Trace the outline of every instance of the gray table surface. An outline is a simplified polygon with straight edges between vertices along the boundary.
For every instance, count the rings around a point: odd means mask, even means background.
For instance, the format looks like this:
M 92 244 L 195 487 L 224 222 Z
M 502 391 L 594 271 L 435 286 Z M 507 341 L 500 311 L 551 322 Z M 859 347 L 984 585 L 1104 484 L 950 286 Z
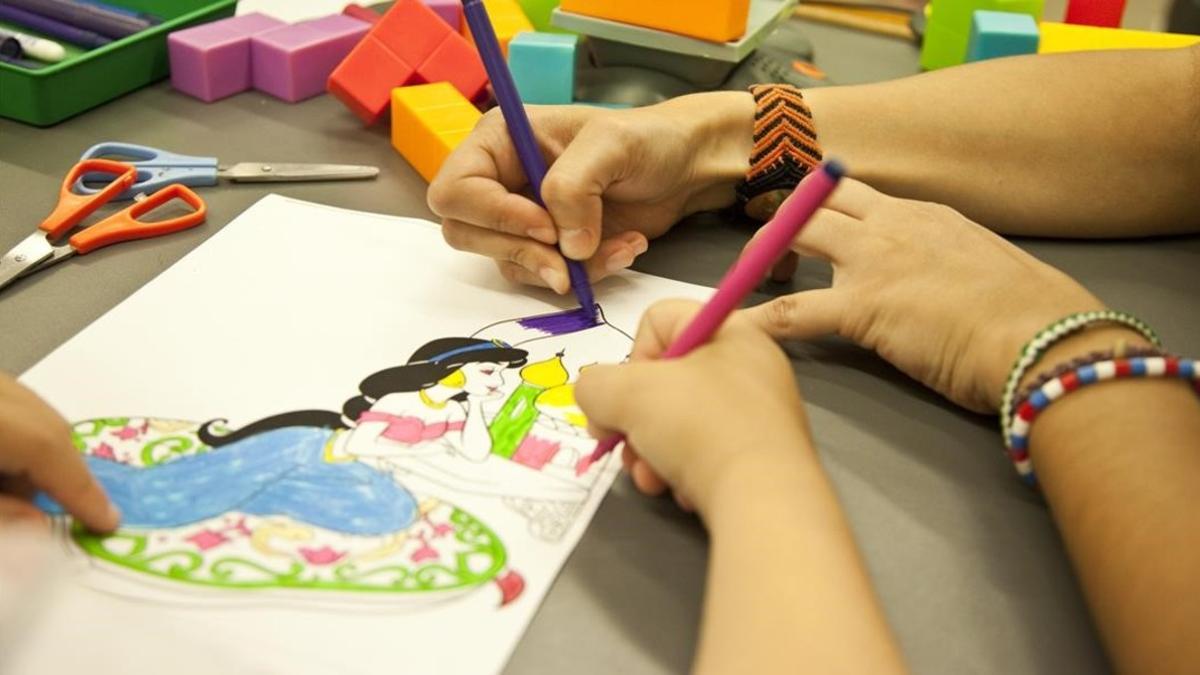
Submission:
M 884 605 L 915 673 L 1097 673 L 1109 670 L 1045 506 L 1017 483 L 1000 450 L 994 420 L 958 411 L 870 354 L 830 339 L 789 348 L 823 456 L 849 514 Z M 288 196 L 356 209 L 431 218 L 424 202 L 424 183 L 389 146 L 384 129 L 365 130 L 329 96 L 290 106 L 252 91 L 208 106 L 158 84 L 44 131 L 0 119 L 0 247 L 17 243 L 51 208 L 62 174 L 83 149 L 100 140 L 123 140 L 228 160 L 321 161 L 376 164 L 383 168 L 379 180 L 367 183 L 292 185 L 274 188 Z M 662 673 L 686 671 L 694 648 L 706 566 L 706 536 L 699 525 L 668 502 L 643 499 L 621 478 L 562 573 L 507 668 L 510 673 Z M 180 235 L 103 250 L 23 281 L 0 295 L 0 369 L 20 373 L 187 253 L 272 188 L 229 185 L 203 192 L 212 212 L 207 226 Z M 1160 330 L 1174 351 L 1200 354 L 1200 237 L 1129 242 L 1019 242 L 1033 253 L 1080 279 L 1110 304 L 1138 313 Z M 712 286 L 750 233 L 710 215 L 691 219 L 662 239 L 634 266 L 640 271 Z M 905 76 L 916 71 L 916 49 L 904 43 L 833 28 L 809 26 L 819 65 L 844 84 Z M 828 284 L 829 269 L 812 263 L 802 268 L 794 284 L 799 288 Z M 769 539 L 771 529 L 788 523 L 747 523 Z

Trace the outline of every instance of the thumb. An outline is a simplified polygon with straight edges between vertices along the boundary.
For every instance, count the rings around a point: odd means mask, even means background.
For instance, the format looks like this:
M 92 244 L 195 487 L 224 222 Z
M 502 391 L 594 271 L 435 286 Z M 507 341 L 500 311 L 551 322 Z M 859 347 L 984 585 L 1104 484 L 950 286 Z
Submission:
M 615 141 L 614 135 L 605 131 L 602 125 L 592 123 L 584 126 L 550 168 L 542 185 L 541 197 L 557 228 L 561 250 L 566 257 L 577 260 L 587 260 L 595 254 L 601 240 L 602 212 L 602 197 L 609 186 L 620 178 L 629 155 L 628 150 Z
M 742 311 L 742 315 L 776 339 L 792 338 L 801 339 L 810 339 L 841 332 L 846 301 L 843 295 L 834 289 L 819 289 L 782 296 Z
M 645 381 L 645 368 L 655 364 L 651 363 L 629 363 L 618 365 L 602 365 L 592 366 L 581 372 L 575 387 L 576 402 L 587 418 L 591 428 L 623 433 L 627 433 L 637 424 L 638 416 L 647 409 L 641 400 L 646 388 L 638 384 Z

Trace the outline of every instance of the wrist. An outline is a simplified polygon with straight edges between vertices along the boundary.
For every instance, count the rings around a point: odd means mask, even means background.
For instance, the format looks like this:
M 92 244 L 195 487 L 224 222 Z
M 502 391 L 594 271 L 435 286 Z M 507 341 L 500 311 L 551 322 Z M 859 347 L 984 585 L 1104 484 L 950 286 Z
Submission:
M 1028 369 L 1018 385 L 1018 391 L 1023 391 L 1042 374 L 1047 372 L 1059 365 L 1095 352 L 1110 350 L 1118 351 L 1123 348 L 1138 348 L 1153 347 L 1152 343 L 1137 331 L 1123 326 L 1100 325 L 1085 329 L 1078 334 L 1067 336 L 1051 347 L 1034 366 Z
M 739 442 L 745 449 L 731 454 L 723 461 L 697 476 L 694 502 L 700 515 L 710 527 L 717 527 L 716 515 L 736 511 L 734 506 L 752 495 L 756 503 L 792 499 L 798 494 L 798 489 L 814 477 L 822 475 L 819 460 L 807 435 L 801 428 L 793 432 L 773 435 L 772 440 L 758 443 L 745 439 Z
M 746 175 L 753 146 L 753 130 L 755 105 L 753 97 L 747 92 L 732 91 L 707 93 L 680 97 L 661 104 L 670 109 L 674 120 L 684 120 L 688 127 L 687 137 L 691 139 L 691 190 L 684 207 L 685 214 L 726 207 L 734 203 L 736 186 Z

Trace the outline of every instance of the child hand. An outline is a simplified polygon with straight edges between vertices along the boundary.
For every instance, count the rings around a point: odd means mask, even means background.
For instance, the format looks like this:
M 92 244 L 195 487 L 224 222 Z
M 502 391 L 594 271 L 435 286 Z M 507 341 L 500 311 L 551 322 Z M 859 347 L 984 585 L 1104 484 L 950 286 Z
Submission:
M 576 400 L 588 418 L 591 433 L 599 439 L 621 431 L 627 438 L 626 464 L 638 489 L 656 495 L 671 485 L 682 506 L 693 504 L 704 514 L 724 477 L 733 474 L 739 465 L 814 457 L 803 409 L 790 364 L 779 347 L 763 332 L 741 316 L 729 319 L 711 342 L 676 360 L 656 360 L 699 310 L 699 303 L 671 300 L 654 305 L 642 318 L 629 364 L 590 367 L 581 374 L 576 387 Z
M 97 481 L 89 473 L 81 456 L 72 443 L 68 424 L 40 398 L 8 376 L 0 374 L 0 521 L 43 520 L 45 516 L 27 500 L 38 490 L 44 491 L 87 527 L 96 532 L 110 532 L 118 526 L 120 516 Z
M 1100 301 L 1072 279 L 946 206 L 891 197 L 847 178 L 797 238 L 792 249 L 798 253 L 831 261 L 834 273 L 832 288 L 804 291 L 745 310 L 745 315 L 775 337 L 807 339 L 834 333 L 875 351 L 902 371 L 971 411 L 997 412 L 1003 383 L 1021 347 L 1043 327 L 1071 313 L 1104 308 Z

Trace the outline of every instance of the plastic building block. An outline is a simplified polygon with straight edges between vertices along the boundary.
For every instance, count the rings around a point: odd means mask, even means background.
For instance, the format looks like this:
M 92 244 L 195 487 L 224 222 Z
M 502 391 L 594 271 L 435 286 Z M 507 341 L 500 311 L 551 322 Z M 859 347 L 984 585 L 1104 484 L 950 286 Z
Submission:
M 522 101 L 531 104 L 570 104 L 573 99 L 578 48 L 578 37 L 573 35 L 532 32 L 521 32 L 509 44 L 508 64 Z
M 564 32 L 551 25 L 552 10 L 560 5 L 560 0 L 518 0 L 524 13 L 537 32 Z
M 254 35 L 251 40 L 251 57 L 254 88 L 286 101 L 295 102 L 324 93 L 326 80 L 333 70 L 368 32 L 371 24 L 340 14 L 281 27 Z
M 533 31 L 533 27 L 516 0 L 482 0 L 495 32 L 503 54 L 507 58 L 509 42 L 519 33 Z M 474 41 L 468 26 L 464 20 L 461 31 L 474 49 Z
M 355 18 L 373 25 L 381 19 L 380 13 L 370 8 L 354 3 L 350 3 L 343 8 L 342 14 Z
M 742 36 L 746 29 L 750 0 L 562 0 L 560 9 L 565 12 L 580 14 L 617 22 L 647 27 L 693 37 L 714 42 L 727 42 L 735 40 Z
M 431 181 L 450 152 L 469 135 L 481 116 L 479 110 L 454 87 L 444 82 L 396 88 L 391 93 L 391 110 L 392 118 L 391 141 L 394 147 L 426 181 Z
M 1200 36 L 1196 35 L 1165 33 L 1096 27 L 1050 22 L 1044 22 L 1039 25 L 1041 36 L 1039 53 L 1050 53 L 1107 50 L 1134 49 L 1166 49 L 1184 47 L 1200 43 Z
M 285 23 L 260 13 L 250 13 L 171 33 L 167 37 L 172 87 L 208 103 L 249 89 L 251 85 L 251 36 L 281 26 Z
M 1125 6 L 1125 0 L 1068 0 L 1064 23 L 1072 24 L 1114 28 L 1120 27 Z
M 477 98 L 487 85 L 486 72 L 476 51 L 429 8 L 419 0 L 397 0 L 381 19 L 334 70 L 328 79 L 327 88 L 369 126 L 383 117 L 390 103 L 392 88 L 442 81 L 450 82 L 467 100 Z
M 461 0 L 424 0 L 424 3 L 429 7 L 451 27 L 454 31 L 459 32 L 462 28 L 463 21 Z
M 972 61 L 1025 54 L 1033 54 L 1037 52 L 1039 40 L 1039 33 L 1037 24 L 1031 16 L 1024 14 L 979 10 L 974 13 L 967 60 Z
M 980 10 L 1028 14 L 1036 21 L 1040 21 L 1044 6 L 1044 0 L 932 0 L 923 42 L 920 61 L 922 68 L 929 70 L 961 64 L 966 61 L 974 12 Z

